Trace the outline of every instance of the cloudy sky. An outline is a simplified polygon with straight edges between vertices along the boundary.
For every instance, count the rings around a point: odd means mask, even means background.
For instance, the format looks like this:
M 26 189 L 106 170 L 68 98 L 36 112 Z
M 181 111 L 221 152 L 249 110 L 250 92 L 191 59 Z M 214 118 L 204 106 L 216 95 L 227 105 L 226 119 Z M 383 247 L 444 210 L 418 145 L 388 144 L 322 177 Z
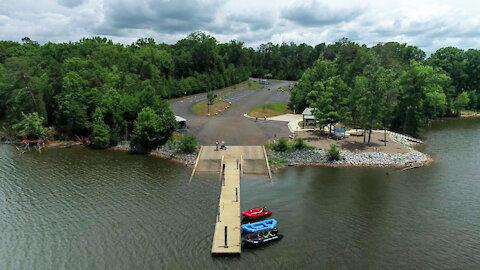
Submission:
M 203 31 L 216 37 L 219 42 L 227 42 L 233 39 L 244 41 L 248 46 L 255 47 L 262 43 L 268 42 L 279 43 L 284 42 L 307 43 L 313 45 L 323 42 L 332 43 L 343 37 L 370 46 L 379 42 L 396 41 L 417 46 L 430 54 L 440 47 L 455 46 L 463 49 L 480 48 L 480 1 L 466 0 L 417 0 L 413 1 L 369 0 L 358 1 L 352 0 L 323 1 L 245 0 L 238 1 L 222 0 L 0 0 L 0 39 L 19 41 L 26 36 L 41 43 L 76 41 L 83 37 L 89 37 L 97 35 L 105 36 L 116 42 L 128 44 L 142 37 L 153 37 L 158 42 L 174 43 L 193 31 Z

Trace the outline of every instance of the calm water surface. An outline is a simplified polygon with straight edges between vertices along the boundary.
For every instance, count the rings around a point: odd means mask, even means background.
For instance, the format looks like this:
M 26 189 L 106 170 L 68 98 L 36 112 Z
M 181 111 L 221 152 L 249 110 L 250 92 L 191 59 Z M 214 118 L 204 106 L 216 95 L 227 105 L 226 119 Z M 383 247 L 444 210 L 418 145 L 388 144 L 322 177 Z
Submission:
M 218 175 L 214 174 L 198 174 L 192 183 L 188 184 L 190 170 L 181 165 L 157 158 L 112 151 L 96 151 L 79 148 L 55 150 L 19 155 L 13 147 L 0 145 L 0 269 L 247 269 L 293 269 L 434 269 L 480 269 L 480 119 L 462 119 L 434 123 L 425 133 L 428 143 L 422 148 L 437 160 L 432 166 L 406 171 L 390 169 L 345 169 L 314 167 L 289 168 L 275 175 L 273 187 L 264 176 L 246 176 L 242 182 L 242 209 L 266 204 L 273 210 L 284 239 L 267 247 L 253 250 L 244 250 L 240 258 L 211 258 L 210 251 L 219 193 Z

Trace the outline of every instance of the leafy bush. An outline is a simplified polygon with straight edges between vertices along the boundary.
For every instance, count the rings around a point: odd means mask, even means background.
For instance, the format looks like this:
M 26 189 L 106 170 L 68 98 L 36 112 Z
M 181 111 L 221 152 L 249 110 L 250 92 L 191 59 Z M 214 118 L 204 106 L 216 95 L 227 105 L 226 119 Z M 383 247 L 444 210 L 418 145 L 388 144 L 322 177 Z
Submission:
M 180 151 L 184 153 L 194 153 L 197 149 L 197 141 L 195 135 L 191 134 L 193 135 L 181 135 L 179 143 Z
M 293 144 L 293 148 L 297 150 L 308 150 L 312 148 L 306 144 L 302 138 L 297 138 Z
M 173 138 L 172 136 L 167 142 L 167 144 L 170 150 L 172 150 L 176 148 L 176 145 L 177 143 Z
M 36 139 L 41 138 L 46 135 L 47 131 L 42 125 L 44 121 L 44 118 L 39 116 L 37 112 L 25 114 L 22 111 L 22 116 L 23 118 L 21 122 L 12 126 L 13 129 L 18 131 L 19 135 L 20 135 L 29 139 Z
M 286 152 L 288 149 L 289 148 L 287 140 L 285 138 L 281 138 L 277 141 L 279 142 L 273 146 L 273 149 L 278 152 Z
M 330 148 L 328 152 L 330 161 L 331 160 L 335 160 L 336 161 L 341 160 L 341 157 L 340 152 L 337 147 L 337 145 L 332 144 L 331 143 Z

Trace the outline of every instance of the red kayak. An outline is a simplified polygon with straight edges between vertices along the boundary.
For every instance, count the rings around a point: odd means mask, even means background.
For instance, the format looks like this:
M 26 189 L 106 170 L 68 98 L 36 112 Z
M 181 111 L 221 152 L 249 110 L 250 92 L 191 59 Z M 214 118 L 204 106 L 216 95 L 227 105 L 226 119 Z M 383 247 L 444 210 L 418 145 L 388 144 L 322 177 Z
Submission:
M 249 219 L 255 219 L 268 216 L 272 214 L 272 211 L 268 210 L 264 207 L 258 207 L 260 208 L 250 209 L 252 210 L 243 211 L 242 214 L 243 216 Z

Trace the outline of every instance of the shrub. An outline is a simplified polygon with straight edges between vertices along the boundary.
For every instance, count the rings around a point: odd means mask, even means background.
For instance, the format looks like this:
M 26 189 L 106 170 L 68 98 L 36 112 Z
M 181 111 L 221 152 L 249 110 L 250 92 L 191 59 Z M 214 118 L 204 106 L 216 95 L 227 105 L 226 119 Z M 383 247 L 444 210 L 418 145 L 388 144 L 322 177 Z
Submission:
M 307 145 L 306 144 L 302 138 L 297 138 L 294 143 L 293 145 L 294 149 L 299 150 L 306 150 L 311 148 Z
M 174 150 L 176 147 L 176 143 L 177 143 L 173 138 L 172 136 L 167 142 L 167 144 L 170 150 Z
M 286 139 L 285 138 L 281 138 L 277 141 L 279 142 L 273 146 L 273 149 L 278 152 L 286 152 L 288 149 L 288 143 Z
M 328 152 L 330 161 L 331 160 L 335 160 L 336 161 L 341 160 L 340 152 L 337 147 L 336 145 L 332 144 L 331 143 L 330 148 Z
M 18 131 L 18 134 L 28 139 L 34 139 L 43 138 L 47 134 L 47 130 L 41 125 L 44 121 L 43 117 L 40 117 L 37 112 L 25 114 L 22 111 L 22 117 L 23 117 L 22 121 L 12 126 L 14 130 Z
M 197 141 L 195 135 L 191 134 L 193 135 L 183 135 L 180 137 L 179 146 L 181 152 L 186 153 L 193 153 L 196 151 L 197 147 Z

